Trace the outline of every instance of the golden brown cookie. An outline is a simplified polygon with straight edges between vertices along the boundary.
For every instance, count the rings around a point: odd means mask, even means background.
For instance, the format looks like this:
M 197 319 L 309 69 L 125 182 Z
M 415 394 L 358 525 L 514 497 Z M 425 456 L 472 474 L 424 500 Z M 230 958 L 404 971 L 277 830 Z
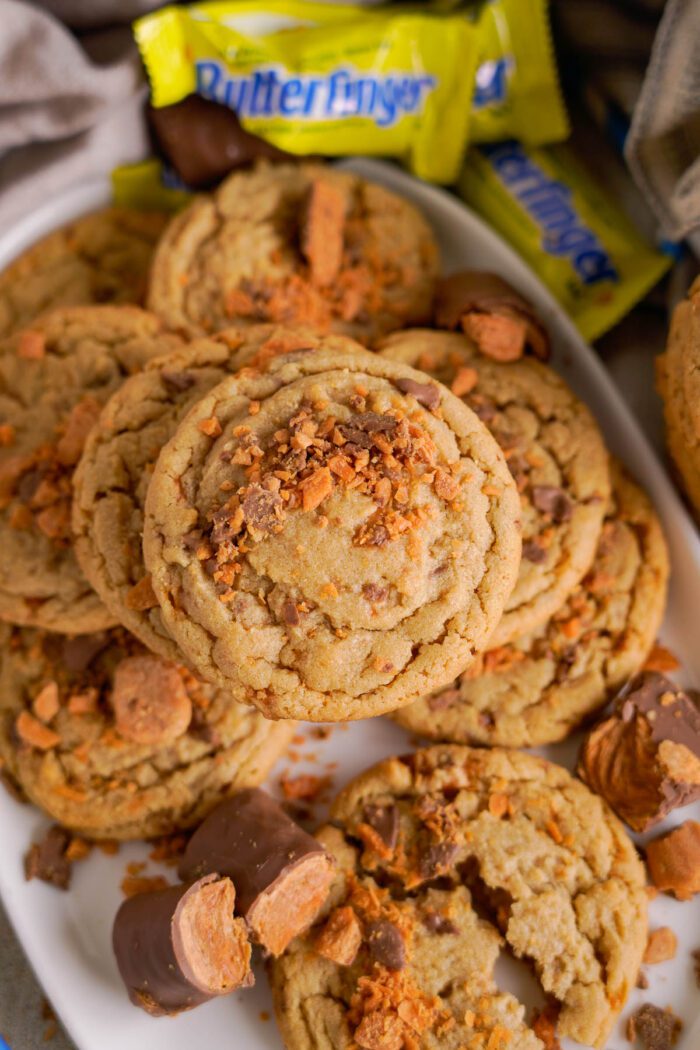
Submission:
M 423 693 L 428 682 L 447 684 L 487 642 L 515 580 L 520 552 L 519 499 L 498 445 L 472 411 L 424 374 L 371 354 L 345 338 L 325 337 L 318 350 L 299 351 L 273 359 L 264 373 L 229 377 L 193 407 L 159 457 L 147 494 L 143 552 L 166 627 L 193 668 L 205 679 L 232 689 L 236 697 L 256 704 L 268 717 L 302 717 L 313 721 L 355 719 L 392 710 Z
M 38 630 L 1 625 L 0 630 L 0 754 L 5 769 L 30 799 L 66 828 L 91 838 L 149 838 L 196 825 L 220 800 L 238 789 L 260 784 L 289 742 L 294 723 L 269 723 L 255 710 L 235 704 L 227 694 L 199 682 L 185 668 L 149 653 L 122 628 L 71 637 Z
M 164 334 L 159 319 L 133 306 L 87 306 L 60 309 L 0 343 L 0 610 L 0 619 L 65 632 L 91 631 L 111 625 L 115 621 L 84 578 L 75 559 L 71 529 L 72 476 L 87 437 L 105 401 L 127 377 L 140 369 L 149 359 L 181 345 L 178 337 Z
M 251 171 L 238 171 L 229 176 L 212 196 L 201 196 L 171 221 L 155 255 L 148 304 L 173 329 L 198 336 L 242 322 L 308 323 L 325 332 L 332 330 L 367 342 L 404 325 L 429 321 L 438 263 L 437 245 L 426 222 L 412 205 L 385 189 L 354 174 L 318 164 L 260 165 Z
M 518 580 L 491 643 L 505 645 L 545 622 L 561 605 L 592 563 L 610 489 L 608 458 L 601 435 L 589 411 L 549 367 L 532 359 L 505 364 L 482 356 L 465 335 L 417 329 L 396 333 L 381 343 L 383 355 L 424 370 L 452 389 L 480 416 L 504 452 L 522 499 L 523 553 Z
M 139 211 L 121 208 L 107 208 L 81 218 L 43 238 L 27 250 L 0 274 L 0 337 L 4 337 L 31 323 L 39 315 L 58 307 L 99 303 L 142 303 L 145 297 L 148 274 L 155 245 L 169 218 L 165 213 Z
M 510 1050 L 544 1050 L 544 1044 L 524 1020 L 524 1009 L 511 994 L 498 991 L 493 968 L 504 940 L 514 954 L 530 962 L 545 992 L 558 1004 L 557 1035 L 601 1049 L 636 980 L 646 943 L 647 905 L 643 867 L 622 826 L 607 805 L 562 768 L 518 751 L 473 749 L 444 745 L 383 761 L 351 782 L 331 807 L 331 823 L 318 836 L 337 859 L 340 872 L 319 922 L 269 968 L 276 1012 L 287 1050 L 340 1050 L 416 1046 L 431 1050 L 462 1050 L 465 1046 Z
M 652 647 L 665 611 L 669 565 L 668 554 L 661 527 L 645 493 L 615 464 L 613 492 L 592 569 L 546 624 L 509 644 L 489 649 L 452 686 L 424 698 L 395 714 L 400 724 L 431 739 L 528 748 L 560 740 L 606 703 L 641 666 Z
M 198 339 L 172 353 L 149 363 L 145 370 L 127 379 L 109 400 L 90 434 L 74 477 L 73 524 L 76 554 L 82 570 L 112 615 L 153 651 L 173 661 L 181 658 L 162 621 L 160 609 L 144 565 L 141 544 L 146 494 L 157 456 L 189 408 L 224 378 L 245 366 L 247 371 L 260 369 L 277 354 L 317 347 L 321 339 L 310 329 L 262 325 L 224 331 L 215 337 Z
M 657 358 L 657 384 L 663 401 L 667 444 L 669 452 L 696 516 L 700 517 L 700 280 L 696 280 L 689 290 L 688 297 L 677 305 L 673 315 L 665 353 Z

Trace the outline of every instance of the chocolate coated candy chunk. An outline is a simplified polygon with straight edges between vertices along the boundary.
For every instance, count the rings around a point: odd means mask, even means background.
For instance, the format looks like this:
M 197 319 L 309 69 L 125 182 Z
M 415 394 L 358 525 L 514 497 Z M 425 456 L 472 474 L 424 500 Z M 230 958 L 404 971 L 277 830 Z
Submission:
M 141 893 L 123 902 L 116 916 L 113 929 L 113 946 L 119 970 L 132 1002 L 153 1015 L 172 1014 L 195 1007 L 213 998 L 255 983 L 250 968 L 251 950 L 244 921 L 233 918 L 236 890 L 229 879 L 209 875 L 189 885 L 172 886 L 160 891 Z
M 398 389 L 404 393 L 412 396 L 420 403 L 432 411 L 440 405 L 441 397 L 440 390 L 436 384 L 432 383 L 421 383 L 409 378 L 395 380 L 395 384 Z
M 297 159 L 243 129 L 234 111 L 225 106 L 193 94 L 175 104 L 158 108 L 148 106 L 149 122 L 162 152 L 186 184 L 195 189 L 211 187 L 233 170 L 250 164 L 257 160 L 286 161 Z
M 406 953 L 403 937 L 397 926 L 387 920 L 376 920 L 368 923 L 366 927 L 366 941 L 369 952 L 374 961 L 390 970 L 398 971 L 404 968 L 406 961 Z
M 237 890 L 237 912 L 246 919 L 253 938 L 273 955 L 281 954 L 293 938 L 310 925 L 326 898 L 334 873 L 334 862 L 318 842 L 295 823 L 269 795 L 257 789 L 246 789 L 221 804 L 209 815 L 190 840 L 179 868 L 180 877 L 186 880 L 215 871 L 232 879 Z
M 71 835 L 63 828 L 58 825 L 52 825 L 41 840 L 32 844 L 25 858 L 25 875 L 28 880 L 37 878 L 54 886 L 59 889 L 65 890 L 69 888 L 72 871 L 71 861 L 66 854 Z
M 444 278 L 438 289 L 436 305 L 436 322 L 439 327 L 455 330 L 461 328 L 472 338 L 481 352 L 497 360 L 510 361 L 519 359 L 527 345 L 538 358 L 547 359 L 550 351 L 549 338 L 532 305 L 499 275 L 478 271 L 463 271 Z
M 663 675 L 656 672 L 643 672 L 632 680 L 617 700 L 613 714 L 594 728 L 584 742 L 579 763 L 579 773 L 592 789 L 603 796 L 615 810 L 634 830 L 642 831 L 654 825 L 672 810 L 700 798 L 700 710 L 688 695 Z
M 364 809 L 364 820 L 378 835 L 389 851 L 393 853 L 397 846 L 399 831 L 399 815 L 397 806 L 392 803 L 381 804 L 377 803 L 368 803 Z

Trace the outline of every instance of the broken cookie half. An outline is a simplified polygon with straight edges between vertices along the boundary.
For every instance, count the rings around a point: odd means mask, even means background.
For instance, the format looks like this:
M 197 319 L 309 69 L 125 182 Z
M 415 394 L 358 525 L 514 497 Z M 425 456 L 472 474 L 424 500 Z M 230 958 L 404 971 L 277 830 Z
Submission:
M 331 806 L 331 823 L 317 834 L 320 842 L 335 856 L 339 871 L 316 923 L 269 966 L 276 1012 L 287 1050 L 328 1049 L 355 1046 L 370 1050 L 477 1047 L 492 1050 L 543 1050 L 545 1030 L 602 1049 L 637 977 L 647 940 L 645 878 L 633 845 L 608 806 L 562 768 L 515 750 L 486 750 L 444 745 L 381 762 L 351 782 Z M 503 949 L 529 963 L 553 1006 L 547 1020 L 528 1025 L 522 1003 L 497 987 L 494 967 Z

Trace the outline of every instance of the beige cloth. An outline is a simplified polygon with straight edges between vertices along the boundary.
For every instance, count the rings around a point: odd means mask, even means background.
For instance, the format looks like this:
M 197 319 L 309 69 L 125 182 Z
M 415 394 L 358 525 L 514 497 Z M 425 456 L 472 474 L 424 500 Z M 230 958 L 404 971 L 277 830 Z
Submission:
M 634 178 L 658 217 L 667 236 L 679 239 L 700 228 L 700 5 L 697 0 L 668 0 L 655 40 L 650 61 L 625 146 L 625 155 Z
M 141 159 L 149 146 L 141 110 L 146 93 L 145 80 L 129 26 L 75 36 L 48 12 L 17 0 L 0 0 L 0 228 L 5 227 L 48 197 L 92 175 L 107 174 L 117 165 Z M 134 0 L 126 4 L 93 0 L 87 7 L 102 21 L 114 20 L 117 12 L 128 16 L 157 5 L 151 0 Z M 54 6 L 67 9 L 79 6 L 69 0 L 53 0 Z

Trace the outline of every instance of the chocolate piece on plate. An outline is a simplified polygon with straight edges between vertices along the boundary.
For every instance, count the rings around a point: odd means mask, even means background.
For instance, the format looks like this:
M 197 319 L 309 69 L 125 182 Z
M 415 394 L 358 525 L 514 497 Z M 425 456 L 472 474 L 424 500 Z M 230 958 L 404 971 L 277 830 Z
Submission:
M 235 888 L 230 879 L 210 874 L 189 885 L 172 886 L 158 891 L 140 893 L 124 901 L 116 916 L 113 929 L 113 946 L 119 970 L 132 1002 L 154 1016 L 179 1013 L 254 982 L 250 966 L 251 949 L 244 920 L 234 918 Z
M 636 831 L 643 831 L 653 826 L 674 809 L 700 798 L 700 710 L 691 697 L 665 676 L 656 672 L 642 672 L 633 679 L 618 697 L 613 713 L 590 731 L 583 745 L 579 761 L 579 774 L 593 790 L 604 797 L 620 817 Z
M 281 954 L 293 938 L 310 925 L 326 899 L 335 870 L 334 862 L 319 843 L 292 820 L 272 797 L 257 789 L 246 789 L 219 805 L 205 820 L 190 840 L 179 867 L 180 877 L 186 880 L 214 872 L 231 877 L 236 887 L 237 897 L 236 910 L 247 922 L 252 938 L 274 956 Z

